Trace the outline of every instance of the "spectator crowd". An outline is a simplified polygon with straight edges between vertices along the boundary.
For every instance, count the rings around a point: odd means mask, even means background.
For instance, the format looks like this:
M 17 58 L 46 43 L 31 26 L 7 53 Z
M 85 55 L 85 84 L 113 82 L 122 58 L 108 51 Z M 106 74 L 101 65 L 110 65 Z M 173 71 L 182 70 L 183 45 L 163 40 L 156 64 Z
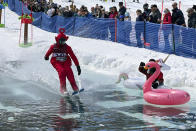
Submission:
M 118 11 L 116 6 L 114 6 L 109 8 L 109 11 L 106 11 L 104 7 L 101 5 L 96 4 L 96 6 L 95 7 L 91 7 L 90 12 L 87 7 L 83 5 L 79 8 L 78 9 L 71 0 L 70 1 L 72 4 L 69 6 L 62 7 L 62 6 L 55 3 L 51 2 L 51 0 L 49 2 L 45 0 L 20 0 L 29 7 L 28 8 L 28 9 L 33 11 L 34 12 L 43 12 L 52 17 L 57 15 L 65 17 L 72 17 L 74 16 L 92 18 L 116 18 L 122 21 L 127 20 L 131 20 L 131 16 L 130 16 L 129 12 L 127 12 L 125 6 L 124 8 L 123 2 L 119 2 L 119 9 Z M 146 2 L 143 6 L 143 13 L 139 8 L 136 12 L 137 16 L 136 21 L 147 21 L 152 23 L 163 24 L 175 24 L 179 25 L 186 26 L 185 21 L 184 15 L 180 9 L 178 9 L 177 4 L 175 1 L 172 5 L 173 8 L 171 13 L 169 9 L 167 8 L 164 9 L 163 20 L 161 20 L 161 13 L 156 4 L 152 5 L 151 6 L 149 10 L 149 6 Z M 196 28 L 196 5 L 195 5 L 191 8 L 187 9 L 188 16 L 189 18 L 188 19 L 187 26 L 191 28 Z
M 56 4 L 58 3 L 49 2 L 46 0 L 20 0 L 29 7 L 28 8 L 28 9 L 33 11 L 34 12 L 43 12 L 52 17 L 57 15 L 65 17 L 72 17 L 74 16 L 92 18 L 116 18 L 122 21 L 127 20 L 131 20 L 130 17 L 131 19 L 129 12 L 127 12 L 125 6 L 124 8 L 123 2 L 119 2 L 119 9 L 118 11 L 116 6 L 114 6 L 109 8 L 109 11 L 106 11 L 104 7 L 101 5 L 96 4 L 96 6 L 95 7 L 91 7 L 90 12 L 87 7 L 83 5 L 79 8 L 76 7 L 72 1 L 69 1 L 73 3 L 69 6 L 61 7 L 63 6 Z M 162 24 L 160 23 L 167 24 L 175 24 L 179 25 L 186 26 L 185 21 L 184 15 L 180 9 L 178 9 L 177 4 L 175 1 L 172 5 L 173 8 L 171 13 L 169 9 L 167 8 L 164 9 L 163 20 L 161 20 L 162 16 L 161 13 L 156 4 L 152 5 L 150 9 L 149 10 L 149 6 L 146 2 L 143 6 L 143 13 L 139 8 L 136 12 L 137 16 L 136 21 L 147 21 L 153 23 Z M 187 26 L 191 28 L 196 28 L 196 5 L 195 5 L 191 8 L 187 9 L 188 16 L 189 18 L 187 23 L 188 25 Z
M 125 11 L 127 10 L 126 9 L 123 5 L 123 2 L 119 2 L 119 7 L 120 7 L 119 11 L 118 11 L 116 6 L 112 7 L 110 7 L 109 11 L 106 11 L 104 7 L 101 5 L 96 4 L 96 6 L 95 7 L 91 7 L 91 8 L 89 11 L 87 7 L 83 5 L 79 8 L 76 7 L 73 2 L 69 1 L 72 3 L 70 6 L 61 7 L 63 6 L 56 4 L 58 3 L 49 2 L 45 0 L 21 0 L 19 1 L 23 1 L 24 4 L 28 6 L 28 9 L 33 11 L 34 12 L 43 12 L 52 17 L 57 15 L 65 17 L 72 17 L 74 16 L 92 18 L 119 18 L 120 20 L 124 20 L 125 16 L 130 17 L 129 13 Z
M 167 27 L 168 24 L 173 24 L 186 27 L 192 28 L 196 28 L 196 5 L 193 5 L 193 7 L 187 9 L 188 19 L 186 24 L 184 15 L 182 11 L 178 8 L 178 5 L 175 1 L 172 5 L 172 9 L 171 11 L 167 8 L 164 9 L 164 11 L 163 16 L 155 3 L 149 7 L 148 3 L 143 4 L 143 11 L 140 9 L 136 10 L 136 15 L 137 13 L 135 28 L 137 44 L 138 48 L 143 46 L 141 39 L 142 33 L 143 35 L 146 43 L 151 43 L 151 47 L 154 49 L 159 48 L 157 42 L 158 44 L 158 33 L 160 28 L 160 24 L 163 24 L 163 28 L 162 28 L 164 36 L 165 45 L 165 49 L 168 49 L 170 45 L 169 40 L 168 38 L 171 33 L 171 28 Z M 68 1 L 72 3 L 68 6 L 62 7 L 62 6 L 55 3 L 51 2 L 52 0 L 49 2 L 45 0 L 21 0 L 24 4 L 28 6 L 28 9 L 33 11 L 34 12 L 43 12 L 47 14 L 48 16 L 52 17 L 57 15 L 65 17 L 75 17 L 98 18 L 107 18 L 118 19 L 121 21 L 131 21 L 131 17 L 125 6 L 124 7 L 123 2 L 119 2 L 119 9 L 115 6 L 109 8 L 109 11 L 106 11 L 104 7 L 101 5 L 96 4 L 95 7 L 91 7 L 89 11 L 87 7 L 83 5 L 79 8 L 78 9 L 72 0 Z M 145 34 L 144 31 L 144 22 L 148 22 L 156 24 L 157 25 L 152 28 L 154 29 L 149 31 L 147 30 Z M 175 42 L 178 43 L 180 31 L 175 31 Z M 131 35 L 127 35 L 128 39 Z M 115 35 L 113 34 L 111 33 L 111 35 Z M 196 39 L 194 42 L 196 43 Z

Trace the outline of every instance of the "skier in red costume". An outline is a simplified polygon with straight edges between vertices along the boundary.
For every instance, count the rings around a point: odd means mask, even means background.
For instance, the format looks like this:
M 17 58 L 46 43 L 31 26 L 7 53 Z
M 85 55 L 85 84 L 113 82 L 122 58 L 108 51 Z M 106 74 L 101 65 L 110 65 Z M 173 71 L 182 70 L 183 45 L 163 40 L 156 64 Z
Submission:
M 66 88 L 66 77 L 67 77 L 74 91 L 72 94 L 73 95 L 78 93 L 79 91 L 78 87 L 76 84 L 75 78 L 74 77 L 73 72 L 71 68 L 72 63 L 71 60 L 72 59 L 77 68 L 78 74 L 79 76 L 81 73 L 81 71 L 79 63 L 77 58 L 73 52 L 71 47 L 70 46 L 66 44 L 67 39 L 68 41 L 68 36 L 65 35 L 65 30 L 64 28 L 60 28 L 59 31 L 59 33 L 57 37 L 55 37 L 56 41 L 56 43 L 50 46 L 50 48 L 47 52 L 45 56 L 45 60 L 49 60 L 49 57 L 52 53 L 52 57 L 50 61 L 51 63 L 58 73 L 60 82 L 60 89 L 61 93 L 65 93 L 67 91 Z

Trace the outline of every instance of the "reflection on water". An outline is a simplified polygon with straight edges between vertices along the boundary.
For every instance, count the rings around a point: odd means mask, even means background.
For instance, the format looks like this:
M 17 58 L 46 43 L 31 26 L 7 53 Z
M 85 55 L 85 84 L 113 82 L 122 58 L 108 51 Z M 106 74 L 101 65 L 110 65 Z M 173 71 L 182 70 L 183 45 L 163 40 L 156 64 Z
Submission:
M 172 107 L 165 107 L 163 108 L 157 107 L 150 105 L 142 105 L 143 107 L 143 114 L 150 116 L 157 116 L 161 117 L 168 116 L 176 116 L 182 113 L 185 113 L 189 110 L 187 109 L 186 111 L 184 110 Z
M 189 105 L 183 105 L 179 107 L 156 106 L 146 103 L 143 99 L 142 94 L 135 90 L 126 90 L 122 88 L 115 87 L 114 85 L 99 85 L 84 92 L 79 96 L 70 97 L 72 96 L 63 97 L 55 93 L 49 92 L 43 88 L 39 88 L 38 84 L 27 83 L 11 79 L 6 79 L 4 78 L 0 87 L 0 131 L 13 130 L 24 131 L 28 130 L 37 131 L 43 130 L 54 131 L 93 131 L 100 130 L 119 131 L 126 130 L 124 131 L 135 130 L 175 130 L 182 129 L 182 130 L 195 128 L 196 122 L 196 117 L 194 112 L 192 112 L 194 108 L 194 102 L 189 108 Z
M 74 102 L 70 97 L 66 96 L 68 97 L 62 98 L 60 100 L 60 106 L 59 111 L 57 116 L 53 118 L 54 120 L 54 125 L 53 123 L 55 131 L 70 131 L 74 128 L 78 128 L 79 127 L 76 120 L 74 119 L 76 118 L 80 118 L 80 114 L 78 113 L 84 113 L 84 108 L 82 102 L 81 102 L 79 97 L 77 96 L 73 98 L 75 98 Z

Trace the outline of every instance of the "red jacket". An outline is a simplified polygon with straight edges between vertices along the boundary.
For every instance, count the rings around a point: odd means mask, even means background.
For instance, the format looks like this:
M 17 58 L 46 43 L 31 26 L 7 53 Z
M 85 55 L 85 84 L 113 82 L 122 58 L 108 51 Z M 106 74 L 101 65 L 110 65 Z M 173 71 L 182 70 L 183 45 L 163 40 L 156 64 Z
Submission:
M 79 63 L 77 58 L 73 52 L 71 47 L 66 44 L 64 45 L 55 44 L 51 45 L 45 56 L 45 57 L 49 57 L 52 53 L 53 55 L 51 59 L 51 63 L 56 62 L 63 62 L 63 63 L 65 62 L 65 66 L 71 66 L 72 64 L 71 59 L 73 60 L 76 66 L 79 66 Z M 57 58 L 61 57 L 59 58 L 65 58 L 65 61 L 58 61 Z
M 163 19 L 163 24 L 172 24 L 172 18 L 171 13 L 167 13 L 167 15 L 166 13 Z
M 116 18 L 116 17 L 118 14 L 118 12 L 114 12 L 116 13 L 111 13 L 109 16 L 109 18 Z
M 152 74 L 148 74 L 146 68 L 145 70 L 143 66 L 140 66 L 139 69 L 140 72 L 146 75 L 146 79 L 149 79 Z M 159 75 L 157 78 L 153 83 L 157 81 L 159 82 L 159 86 L 161 83 L 162 85 L 164 81 L 163 77 L 163 73 L 161 71 Z

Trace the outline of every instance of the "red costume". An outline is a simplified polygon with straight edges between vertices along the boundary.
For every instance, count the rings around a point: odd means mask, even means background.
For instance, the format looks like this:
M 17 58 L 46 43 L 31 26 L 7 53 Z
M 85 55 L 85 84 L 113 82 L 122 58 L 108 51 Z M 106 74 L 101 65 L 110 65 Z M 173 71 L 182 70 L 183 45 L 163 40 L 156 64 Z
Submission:
M 147 69 L 144 68 L 145 64 L 144 62 L 141 62 L 138 70 L 142 73 L 146 75 L 146 79 L 148 80 L 153 74 L 156 70 L 157 69 L 153 68 L 149 69 L 151 70 Z M 156 79 L 152 84 L 152 86 L 154 89 L 159 88 L 157 87 L 164 84 L 163 74 L 160 70 L 160 73 L 158 77 Z M 149 62 L 151 61 L 156 62 L 154 59 L 150 59 Z
M 59 43 L 60 39 L 64 39 L 66 42 L 68 38 L 64 33 L 66 31 L 62 28 L 59 30 L 60 34 L 55 38 L 57 43 L 50 46 L 50 48 L 47 52 L 45 56 L 45 59 L 48 60 L 50 55 L 52 54 L 52 57 L 50 61 L 51 63 L 58 73 L 60 82 L 60 88 L 61 92 L 67 91 L 66 90 L 66 76 L 70 82 L 71 85 L 74 91 L 78 91 L 78 88 L 76 84 L 72 69 L 71 70 L 71 66 L 72 64 L 71 59 L 73 60 L 75 65 L 76 65 L 78 71 L 78 75 L 80 75 L 81 71 L 80 68 L 79 63 L 74 53 L 73 52 L 71 47 L 66 44 L 61 44 Z
M 140 72 L 146 75 L 146 79 L 149 79 L 152 75 L 154 73 L 150 74 L 152 73 L 147 73 L 147 71 L 148 70 L 144 69 L 144 67 L 140 66 L 139 69 Z M 160 83 L 158 84 L 163 84 L 164 80 L 163 78 L 163 74 L 161 71 L 159 75 L 157 78 L 153 83 L 157 81 Z

